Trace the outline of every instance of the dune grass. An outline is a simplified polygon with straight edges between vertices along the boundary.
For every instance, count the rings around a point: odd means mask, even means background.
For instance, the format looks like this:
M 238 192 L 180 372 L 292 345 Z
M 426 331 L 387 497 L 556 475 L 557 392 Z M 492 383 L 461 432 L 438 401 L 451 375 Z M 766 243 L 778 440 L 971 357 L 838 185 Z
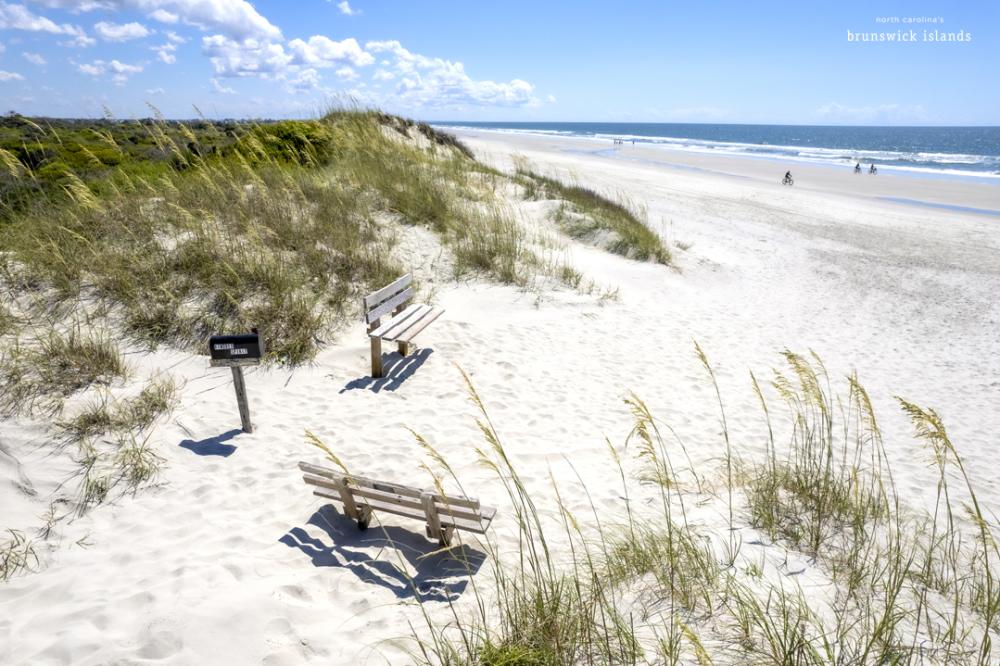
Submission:
M 517 169 L 516 180 L 524 189 L 526 197 L 530 199 L 557 199 L 561 201 L 553 216 L 554 220 L 563 231 L 572 238 L 596 244 L 613 253 L 643 261 L 653 261 L 666 265 L 672 265 L 672 255 L 660 237 L 649 227 L 644 212 L 612 200 L 590 188 L 566 184 L 554 178 L 539 174 L 522 165 Z
M 435 620 L 425 608 L 426 627 L 414 630 L 414 660 L 429 664 L 781 664 L 785 665 L 943 663 L 988 665 L 997 661 L 996 523 L 981 506 L 938 414 L 909 402 L 899 402 L 937 462 L 938 503 L 931 515 L 899 499 L 870 398 L 855 375 L 847 378 L 845 399 L 837 398 L 819 358 L 785 352 L 785 368 L 767 388 L 750 378 L 767 420 L 766 456 L 750 460 L 732 459 L 728 475 L 725 441 L 719 458 L 723 469 L 698 474 L 670 430 L 634 395 L 627 399 L 635 421 L 628 447 L 609 446 L 611 469 L 618 469 L 624 503 L 619 517 L 596 511 L 591 500 L 592 517 L 569 511 L 561 487 L 553 480 L 554 502 L 542 510 L 524 485 L 477 391 L 464 377 L 485 442 L 475 450 L 480 463 L 495 473 L 507 496 L 502 515 L 517 530 L 514 553 L 503 552 L 491 537 L 480 541 L 491 561 L 489 570 L 471 577 L 473 599 L 450 603 Z M 443 457 L 420 436 L 416 438 L 434 463 L 425 465 L 438 488 L 462 483 Z M 639 502 L 619 450 L 635 454 L 643 501 Z M 788 565 L 790 559 L 812 563 L 808 591 Z M 785 405 L 780 409 L 768 404 L 767 393 L 775 392 Z M 729 534 L 735 530 L 746 536 L 733 542 Z M 722 519 L 706 522 L 706 510 Z M 553 533 L 564 532 L 556 549 Z M 711 368 L 700 348 L 697 356 Z
M 199 127 L 197 134 L 181 123 L 140 123 L 145 138 L 163 156 L 144 169 L 132 143 L 121 141 L 122 128 L 100 134 L 102 149 L 118 155 L 119 162 L 98 160 L 104 170 L 61 169 L 56 184 L 34 191 L 35 203 L 5 210 L 7 224 L 0 227 L 0 244 L 5 250 L 0 266 L 8 284 L 35 295 L 40 308 L 80 300 L 96 301 L 112 309 L 130 338 L 152 347 L 164 343 L 202 351 L 208 335 L 258 329 L 268 343 L 269 360 L 298 364 L 312 359 L 320 345 L 356 314 L 358 296 L 387 283 L 406 270 L 393 257 L 397 224 L 427 226 L 454 253 L 457 276 L 473 274 L 524 287 L 545 266 L 530 246 L 526 233 L 497 195 L 497 175 L 473 161 L 463 144 L 430 128 L 374 111 L 338 110 L 316 120 L 243 125 L 222 137 L 212 123 Z M 5 178 L 31 189 L 39 178 L 29 154 L 18 155 L 28 162 L 12 164 Z M 35 125 L 29 131 L 54 143 L 61 137 Z
M 39 565 L 39 560 L 33 544 L 21 531 L 8 529 L 5 538 L 0 543 L 0 582 L 6 582 L 18 574 L 29 570 Z
M 59 412 L 66 397 L 93 384 L 107 384 L 127 377 L 129 369 L 117 344 L 107 332 L 86 331 L 76 326 L 65 331 L 53 327 L 34 338 L 0 347 L 0 412 L 8 415 L 38 412 L 51 415 Z
M 179 386 L 172 377 L 154 377 L 135 397 L 116 400 L 107 392 L 101 394 L 71 418 L 58 423 L 58 428 L 70 441 L 77 441 L 107 433 L 128 433 L 137 434 L 147 429 L 162 415 L 167 413 L 176 405 Z

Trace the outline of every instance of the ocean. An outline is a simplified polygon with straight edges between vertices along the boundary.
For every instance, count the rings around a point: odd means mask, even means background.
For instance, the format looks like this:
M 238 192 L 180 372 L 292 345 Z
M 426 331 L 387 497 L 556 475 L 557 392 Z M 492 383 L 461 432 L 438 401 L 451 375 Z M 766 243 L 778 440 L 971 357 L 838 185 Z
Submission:
M 1000 127 L 894 127 L 645 123 L 467 122 L 432 122 L 437 127 L 456 129 L 460 128 L 579 137 L 610 141 L 615 138 L 677 150 L 715 154 L 738 155 L 838 165 L 851 168 L 859 161 L 866 167 L 873 162 L 881 169 L 918 174 L 959 176 L 1000 179 Z

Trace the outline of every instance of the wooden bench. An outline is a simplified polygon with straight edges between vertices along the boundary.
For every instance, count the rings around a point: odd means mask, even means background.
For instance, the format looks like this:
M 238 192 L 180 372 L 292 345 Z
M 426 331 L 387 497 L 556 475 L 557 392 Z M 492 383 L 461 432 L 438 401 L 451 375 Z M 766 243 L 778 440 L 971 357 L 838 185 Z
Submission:
M 412 281 L 412 274 L 407 274 L 392 283 L 367 296 L 363 300 L 364 317 L 371 343 L 371 355 L 372 377 L 379 378 L 383 376 L 381 352 L 381 340 L 396 342 L 399 353 L 404 357 L 410 352 L 410 344 L 419 333 L 442 314 L 444 310 L 426 305 L 415 303 L 404 305 L 413 298 Z M 381 319 L 391 313 L 392 317 L 384 325 Z
M 434 492 L 348 474 L 325 467 L 301 461 L 299 467 L 307 484 L 314 486 L 313 495 L 340 501 L 349 517 L 357 521 L 359 529 L 368 529 L 373 511 L 379 511 L 407 517 L 425 520 L 428 539 L 435 539 L 443 546 L 449 546 L 455 529 L 484 534 L 489 527 L 496 513 L 496 509 L 480 505 L 479 501 L 472 498 L 447 496 Z

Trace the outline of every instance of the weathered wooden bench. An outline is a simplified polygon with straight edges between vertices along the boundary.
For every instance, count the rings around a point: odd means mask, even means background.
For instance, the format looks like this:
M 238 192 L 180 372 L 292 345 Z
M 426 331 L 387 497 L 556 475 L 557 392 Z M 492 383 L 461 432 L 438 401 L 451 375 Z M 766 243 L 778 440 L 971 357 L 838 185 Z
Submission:
M 379 511 L 407 517 L 425 520 L 427 537 L 437 540 L 440 545 L 449 547 L 455 529 L 484 534 L 489 527 L 496 513 L 496 509 L 480 505 L 478 499 L 456 496 L 447 496 L 434 492 L 348 474 L 329 468 L 301 461 L 299 467 L 307 484 L 314 486 L 313 495 L 340 501 L 349 517 L 357 521 L 359 529 L 368 529 L 373 511 Z
M 396 342 L 399 353 L 404 357 L 409 353 L 410 344 L 419 333 L 442 314 L 444 310 L 426 305 L 415 303 L 404 305 L 413 298 L 412 281 L 412 274 L 407 274 L 392 283 L 367 296 L 363 300 L 364 317 L 371 343 L 371 355 L 372 377 L 379 378 L 383 376 L 381 349 L 382 340 Z M 385 324 L 381 320 L 391 312 L 392 316 Z

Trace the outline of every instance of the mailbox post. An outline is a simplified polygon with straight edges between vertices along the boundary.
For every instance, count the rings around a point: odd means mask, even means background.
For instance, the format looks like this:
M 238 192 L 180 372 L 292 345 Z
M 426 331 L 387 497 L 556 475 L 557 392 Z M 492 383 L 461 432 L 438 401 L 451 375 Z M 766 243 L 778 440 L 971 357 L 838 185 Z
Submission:
M 252 434 L 253 428 L 250 415 L 245 384 L 242 367 L 247 366 L 259 365 L 265 349 L 255 328 L 250 334 L 226 335 L 211 336 L 209 342 L 211 360 L 209 364 L 213 367 L 230 367 L 233 375 L 233 381 L 237 399 L 243 431 Z

